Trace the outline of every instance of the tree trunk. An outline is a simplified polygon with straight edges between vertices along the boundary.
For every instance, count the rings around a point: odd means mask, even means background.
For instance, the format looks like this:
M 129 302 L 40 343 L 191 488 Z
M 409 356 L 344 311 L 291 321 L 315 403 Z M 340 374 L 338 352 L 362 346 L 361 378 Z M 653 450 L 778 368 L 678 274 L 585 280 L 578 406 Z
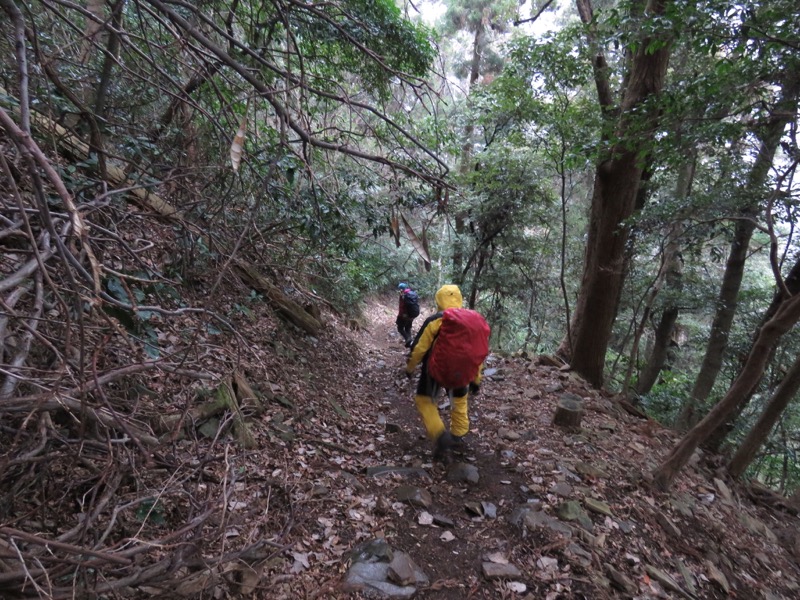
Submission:
M 161 135 L 168 129 L 180 107 L 187 103 L 193 93 L 209 80 L 219 71 L 220 67 L 219 63 L 213 64 L 204 63 L 190 79 L 181 89 L 179 93 L 174 97 L 165 111 L 157 120 L 154 127 L 149 131 L 149 137 L 153 143 L 157 142 Z
M 573 394 L 562 394 L 559 400 L 554 415 L 553 424 L 560 427 L 573 430 L 579 429 L 584 413 L 583 402 L 581 398 Z
M 679 313 L 678 307 L 673 307 L 663 309 L 660 320 L 655 332 L 653 347 L 645 367 L 638 378 L 635 390 L 637 395 L 641 396 L 650 392 L 655 384 L 665 364 L 674 329 Z
M 755 211 L 745 208 L 736 224 L 735 229 L 719 295 L 716 303 L 717 309 L 712 323 L 710 335 L 703 361 L 690 397 L 681 412 L 676 423 L 677 428 L 685 430 L 698 422 L 700 406 L 708 397 L 721 369 L 729 335 L 738 302 L 738 296 L 744 272 L 744 267 L 749 251 L 749 243 L 755 228 Z
M 118 55 L 120 46 L 119 34 L 117 32 L 122 30 L 122 17 L 125 0 L 117 0 L 116 4 L 111 7 L 111 27 L 109 27 L 108 40 L 98 85 L 95 91 L 94 100 L 94 115 L 104 120 L 107 118 L 107 98 L 112 82 L 112 78 L 113 68 L 119 61 Z
M 752 393 L 742 398 L 739 404 L 733 412 L 731 417 L 714 430 L 703 445 L 707 449 L 713 452 L 718 451 L 724 441 L 733 428 L 736 421 L 752 397 Z M 800 293 L 800 259 L 798 259 L 789 273 L 785 281 L 785 285 L 788 291 L 793 295 Z M 780 304 L 786 299 L 780 289 L 775 294 L 771 303 L 764 316 L 754 337 L 757 337 L 759 329 L 775 314 Z M 770 363 L 774 355 L 774 350 L 768 361 Z
M 480 249 L 474 275 L 471 289 L 469 294 L 468 307 L 474 311 L 477 303 L 477 298 L 479 291 L 479 285 L 480 279 L 488 252 L 486 247 L 483 244 Z
M 464 275 L 462 271 L 464 248 L 463 237 L 466 233 L 466 213 L 459 209 L 455 217 L 455 225 L 456 239 L 453 246 L 452 265 L 452 272 L 453 282 L 458 285 L 463 285 Z M 482 20 L 476 29 L 473 44 L 473 52 L 470 67 L 469 83 L 467 93 L 471 91 L 479 79 L 482 59 L 482 51 L 484 43 L 485 28 Z M 462 153 L 460 159 L 459 172 L 463 176 L 470 170 L 474 130 L 474 123 L 469 118 L 465 128 L 464 139 L 462 145 Z
M 699 419 L 698 411 L 710 394 L 721 368 L 731 326 L 736 310 L 745 264 L 749 251 L 749 243 L 756 225 L 756 219 L 760 209 L 757 203 L 743 209 L 737 222 L 724 275 L 705 355 L 689 400 L 683 408 L 676 424 L 680 428 L 689 428 Z M 800 77 L 794 72 L 788 74 L 782 90 L 782 97 L 773 108 L 771 118 L 760 134 L 759 153 L 751 169 L 746 187 L 755 197 L 768 178 L 770 169 L 786 125 L 793 120 L 797 110 L 797 98 L 800 85 Z
M 656 382 L 665 363 L 674 328 L 679 314 L 679 310 L 674 301 L 670 302 L 662 311 L 659 323 L 655 330 L 655 336 L 653 346 L 645 367 L 639 375 L 635 390 L 639 396 L 649 393 Z M 682 285 L 683 261 L 680 252 L 680 240 L 684 230 L 682 216 L 679 216 L 670 230 L 665 250 L 665 279 L 667 288 L 676 292 L 680 292 Z M 680 166 L 676 185 L 675 200 L 680 201 L 686 200 L 690 192 L 696 165 L 696 151 L 692 150 L 691 159 Z
M 305 309 L 283 293 L 281 289 L 264 276 L 251 264 L 235 258 L 232 263 L 234 270 L 243 282 L 264 295 L 272 306 L 285 318 L 303 330 L 312 335 L 318 335 L 323 324 L 311 315 Z
M 772 430 L 788 405 L 796 395 L 800 387 L 800 355 L 799 355 L 772 397 L 756 423 L 752 428 L 728 465 L 728 471 L 735 478 L 740 477 L 752 462 L 757 453 L 767 440 Z
M 104 23 L 105 19 L 104 10 L 105 0 L 87 0 L 85 4 L 87 12 L 96 18 L 87 18 L 84 30 L 83 41 L 79 60 L 82 65 L 86 64 L 92 54 L 92 50 L 93 44 L 102 45 L 102 40 L 96 39 L 104 29 Z
M 655 50 L 650 50 L 654 38 L 641 39 L 633 58 L 610 154 L 598 164 L 595 177 L 583 274 L 571 330 L 573 344 L 562 342 L 559 352 L 566 355 L 571 346 L 570 365 L 594 387 L 602 387 L 605 358 L 625 277 L 626 253 L 629 231 L 625 222 L 634 212 L 644 169 L 640 153 L 651 142 L 658 115 L 654 111 L 645 116 L 646 122 L 634 121 L 632 114 L 647 100 L 660 92 L 664 82 L 671 45 L 667 39 Z M 644 19 L 659 19 L 669 2 L 665 0 L 649 0 Z M 607 82 L 597 82 L 602 104 L 607 105 L 603 96 L 608 90 L 602 86 Z M 596 79 L 604 76 L 596 70 Z
M 785 332 L 791 329 L 800 317 L 800 296 L 796 295 L 784 302 L 778 309 L 775 315 L 762 327 L 741 371 L 723 399 L 707 414 L 705 418 L 692 428 L 672 450 L 665 461 L 653 473 L 654 485 L 661 490 L 668 490 L 678 473 L 688 461 L 694 451 L 718 425 L 725 421 L 738 404 L 742 397 L 752 393 L 763 375 L 770 353 Z

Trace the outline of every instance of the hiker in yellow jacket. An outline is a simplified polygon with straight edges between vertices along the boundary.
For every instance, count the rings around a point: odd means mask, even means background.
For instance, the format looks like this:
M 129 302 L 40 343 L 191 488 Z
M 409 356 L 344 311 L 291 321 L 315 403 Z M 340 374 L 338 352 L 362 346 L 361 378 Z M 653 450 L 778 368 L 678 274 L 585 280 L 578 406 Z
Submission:
M 482 364 L 471 384 L 452 390 L 451 422 L 450 431 L 446 429 L 434 400 L 441 386 L 428 373 L 428 361 L 434 343 L 441 327 L 443 311 L 449 308 L 461 308 L 463 300 L 460 290 L 456 285 L 443 285 L 435 295 L 435 300 L 438 312 L 424 321 L 413 342 L 406 367 L 406 375 L 410 378 L 418 364 L 422 365 L 421 372 L 416 390 L 415 401 L 417 409 L 422 418 L 428 437 L 435 442 L 434 459 L 444 458 L 445 454 L 469 432 L 468 399 L 468 392 L 477 393 L 481 382 Z

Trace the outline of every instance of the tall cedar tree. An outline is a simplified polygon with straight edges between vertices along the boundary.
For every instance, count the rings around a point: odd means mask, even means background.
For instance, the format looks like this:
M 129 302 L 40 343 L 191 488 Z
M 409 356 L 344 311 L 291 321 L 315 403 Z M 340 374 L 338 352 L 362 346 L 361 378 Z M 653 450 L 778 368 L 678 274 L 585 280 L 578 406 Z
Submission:
M 665 11 L 672 3 L 668 0 L 648 0 L 641 15 L 632 15 L 643 21 L 640 30 L 650 32 L 641 39 L 632 52 L 620 107 L 614 107 L 605 57 L 596 45 L 593 65 L 599 102 L 606 118 L 615 120 L 609 151 L 596 167 L 582 280 L 569 335 L 561 342 L 559 353 L 568 359 L 574 369 L 596 388 L 602 385 L 606 351 L 608 347 L 626 273 L 626 250 L 629 234 L 627 221 L 634 212 L 645 169 L 643 157 L 652 141 L 657 121 L 657 114 L 651 100 L 659 94 L 665 81 L 673 33 L 663 29 Z M 590 0 L 578 0 L 579 12 L 591 35 L 593 16 Z

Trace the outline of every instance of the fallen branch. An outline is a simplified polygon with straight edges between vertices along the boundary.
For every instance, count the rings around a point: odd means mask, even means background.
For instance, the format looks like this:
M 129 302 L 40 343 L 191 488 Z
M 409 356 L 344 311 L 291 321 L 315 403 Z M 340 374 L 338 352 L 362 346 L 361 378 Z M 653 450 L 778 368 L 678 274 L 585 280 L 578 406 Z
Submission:
M 321 322 L 310 314 L 300 305 L 287 296 L 251 265 L 237 258 L 233 265 L 235 270 L 246 284 L 265 296 L 281 315 L 311 335 L 317 335 L 322 326 Z
M 259 415 L 263 408 L 260 401 L 246 380 L 240 373 L 236 372 L 217 386 L 212 399 L 190 410 L 185 415 L 172 415 L 162 416 L 154 426 L 163 433 L 172 433 L 179 424 L 187 425 L 199 423 L 226 412 L 230 412 L 236 441 L 242 448 L 249 449 L 256 447 L 257 443 L 248 426 L 245 412 Z
M 311 335 L 317 335 L 322 326 L 321 322 L 305 311 L 302 306 L 287 296 L 254 266 L 243 260 L 232 257 L 234 271 L 239 275 L 243 282 L 265 296 L 279 314 Z M 106 173 L 110 184 L 127 188 L 134 202 L 166 219 L 191 225 L 190 221 L 183 212 L 175 208 L 156 194 L 150 192 L 146 186 L 130 181 L 125 170 L 110 159 L 106 165 Z M 90 156 L 90 147 L 62 126 L 40 113 L 31 112 L 32 126 L 54 135 L 63 151 L 80 161 L 86 161 Z M 90 258 L 94 273 L 94 279 L 97 283 L 99 268 L 92 254 Z M 81 220 L 75 233 L 85 236 L 85 226 Z M 197 228 L 198 232 L 207 239 L 208 235 L 202 228 Z M 0 95 L 7 95 L 6 91 L 0 86 Z M 4 120 L 0 125 L 7 126 Z M 12 120 L 8 126 L 14 125 Z
M 0 527 L 0 534 L 4 534 L 10 538 L 16 538 L 30 543 L 60 550 L 73 554 L 93 556 L 101 559 L 107 562 L 123 565 L 130 565 L 133 561 L 129 558 L 121 557 L 104 552 L 95 551 L 85 547 L 81 547 L 40 537 L 33 534 L 8 527 Z

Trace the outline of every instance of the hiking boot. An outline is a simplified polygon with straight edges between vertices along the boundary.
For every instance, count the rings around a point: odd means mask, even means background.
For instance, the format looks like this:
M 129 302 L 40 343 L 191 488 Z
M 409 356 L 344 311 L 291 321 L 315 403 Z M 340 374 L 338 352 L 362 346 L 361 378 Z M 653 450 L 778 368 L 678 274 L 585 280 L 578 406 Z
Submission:
M 433 460 L 441 460 L 445 462 L 449 462 L 451 451 L 453 444 L 453 437 L 448 431 L 444 431 L 436 440 L 433 456 Z
M 463 454 L 467 453 L 467 445 L 464 439 L 464 436 L 458 436 L 452 435 L 452 449 L 454 453 Z

